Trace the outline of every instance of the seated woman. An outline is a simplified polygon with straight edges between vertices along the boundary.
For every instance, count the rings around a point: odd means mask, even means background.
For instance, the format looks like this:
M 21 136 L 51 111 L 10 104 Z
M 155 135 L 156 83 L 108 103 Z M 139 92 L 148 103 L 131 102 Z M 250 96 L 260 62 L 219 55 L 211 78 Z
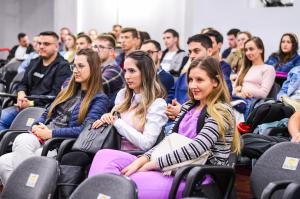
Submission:
M 235 74 L 239 72 L 241 68 L 244 61 L 243 62 L 244 52 L 244 43 L 252 37 L 251 33 L 250 33 L 246 31 L 242 31 L 237 34 L 237 48 L 231 51 L 229 55 L 226 59 L 225 61 L 231 66 L 233 74 L 232 77 L 233 80 L 235 80 L 236 76 Z
M 278 52 L 273 52 L 265 63 L 269 65 L 273 65 L 276 71 L 276 77 L 277 77 L 281 79 L 285 79 L 287 77 L 287 73 L 294 67 L 296 66 L 300 66 L 300 57 L 297 52 L 298 50 L 298 41 L 297 36 L 293 33 L 285 33 L 281 38 Z M 282 80 L 281 83 L 282 85 Z
M 275 71 L 274 67 L 270 66 L 271 65 L 264 64 L 264 46 L 262 40 L 258 37 L 253 37 L 245 42 L 245 55 L 244 64 L 239 74 L 235 83 L 234 84 L 233 95 L 246 99 L 247 106 L 245 116 L 247 116 L 251 102 L 255 99 L 262 99 L 266 98 L 270 91 L 274 83 L 275 77 Z
M 75 35 L 71 34 L 67 34 L 69 35 L 66 35 L 65 42 L 65 51 L 61 52 L 62 55 L 65 59 L 66 60 L 70 63 L 71 63 L 75 60 L 74 59 L 76 52 L 76 39 Z
M 17 136 L 13 144 L 12 152 L 1 156 L 0 159 L 0 176 L 2 184 L 5 184 L 12 171 L 23 161 L 34 155 L 40 155 L 42 146 L 45 141 L 54 137 L 71 137 L 76 138 L 83 128 L 86 122 L 95 120 L 107 112 L 108 102 L 108 97 L 102 92 L 101 81 L 101 76 L 100 61 L 98 55 L 90 49 L 83 49 L 78 52 L 75 60 L 75 64 L 72 66 L 73 74 L 72 78 L 67 87 L 61 91 L 51 105 L 34 124 L 31 129 L 31 133 L 24 133 Z
M 115 100 L 115 105 L 110 113 L 105 114 L 98 120 L 93 123 L 93 128 L 99 128 L 103 123 L 112 124 L 123 137 L 121 143 L 121 150 L 133 150 L 137 149 L 142 150 L 148 150 L 154 145 L 163 127 L 167 121 L 167 117 L 165 113 L 167 108 L 167 104 L 163 98 L 165 93 L 162 87 L 158 82 L 155 66 L 150 56 L 146 53 L 142 51 L 134 51 L 127 56 L 124 63 L 124 68 L 126 85 L 125 88 L 119 91 Z M 79 184 L 85 176 L 84 177 L 84 172 L 78 172 L 91 163 L 94 155 L 79 151 L 74 151 L 68 153 L 63 156 L 61 164 L 61 169 L 60 184 Z M 61 186 L 59 189 L 59 193 L 63 198 L 67 198 L 77 186 Z M 112 113 L 116 111 L 120 113 L 120 118 L 116 118 Z
M 189 93 L 191 100 L 184 104 L 171 130 L 174 133 L 178 133 L 192 139 L 191 143 L 160 157 L 154 161 L 150 161 L 151 154 L 155 148 L 151 149 L 139 158 L 125 152 L 107 149 L 100 150 L 96 155 L 91 166 L 89 177 L 102 173 L 113 173 L 128 176 L 137 184 L 139 199 L 149 198 L 162 199 L 168 198 L 173 178 L 172 176 L 165 176 L 159 171 L 166 167 L 189 160 L 195 159 L 208 150 L 212 152 L 208 159 L 207 164 L 216 165 L 228 165 L 228 157 L 232 151 L 239 152 L 239 136 L 235 127 L 235 121 L 230 103 L 230 97 L 218 60 L 212 57 L 208 57 L 201 61 L 198 59 L 193 61 L 187 73 Z M 202 111 L 208 111 L 205 114 L 205 123 L 199 124 L 200 115 Z M 183 192 L 184 181 L 179 188 L 179 194 Z M 199 128 L 202 124 L 203 128 Z

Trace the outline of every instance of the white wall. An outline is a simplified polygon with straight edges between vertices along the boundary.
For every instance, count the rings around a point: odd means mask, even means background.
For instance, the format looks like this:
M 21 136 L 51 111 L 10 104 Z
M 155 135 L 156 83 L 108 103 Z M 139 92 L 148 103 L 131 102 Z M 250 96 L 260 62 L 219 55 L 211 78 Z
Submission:
M 1 9 L 0 16 L 1 31 L 0 32 L 0 47 L 10 47 L 16 43 L 16 36 L 18 32 L 24 31 L 31 37 L 43 30 L 53 30 L 57 31 L 63 26 L 70 27 L 73 32 L 86 31 L 92 28 L 96 28 L 100 32 L 106 32 L 111 31 L 112 25 L 116 23 L 120 23 L 124 26 L 131 26 L 136 27 L 141 30 L 148 31 L 152 37 L 162 43 L 162 32 L 168 28 L 174 28 L 180 33 L 182 46 L 185 47 L 187 37 L 199 32 L 203 28 L 209 26 L 213 27 L 222 32 L 226 40 L 226 33 L 229 29 L 234 27 L 249 31 L 263 39 L 266 47 L 266 56 L 278 49 L 280 36 L 285 32 L 295 32 L 300 38 L 300 27 L 296 20 L 300 18 L 300 4 L 294 3 L 294 7 L 280 8 L 248 8 L 253 0 L 162 0 L 56 0 L 0 0 Z
M 53 30 L 53 1 L 43 0 L 0 0 L 0 5 L 1 9 L 0 16 L 0 22 L 1 26 L 0 35 L 0 47 L 11 47 L 17 43 L 17 34 L 20 32 L 25 32 L 30 38 L 44 30 Z
M 300 27 L 297 21 L 300 17 L 300 13 L 299 11 L 300 5 L 294 2 L 294 7 L 278 8 L 249 8 L 248 5 L 251 1 L 243 0 L 188 0 L 188 7 L 191 14 L 187 22 L 188 36 L 198 32 L 203 28 L 208 26 L 213 27 L 222 32 L 226 39 L 226 32 L 231 28 L 239 28 L 242 30 L 250 31 L 253 35 L 261 37 L 264 42 L 266 50 L 265 57 L 267 58 L 271 52 L 278 50 L 280 37 L 285 32 L 295 32 L 300 38 Z
M 175 28 L 180 34 L 184 34 L 185 7 L 186 0 L 150 0 L 99 0 L 78 0 L 78 22 L 77 31 L 87 31 L 92 28 L 96 28 L 100 32 L 107 32 L 112 30 L 112 25 L 118 23 L 125 27 L 136 27 L 137 29 L 149 32 L 152 38 L 161 41 L 163 31 L 168 28 Z

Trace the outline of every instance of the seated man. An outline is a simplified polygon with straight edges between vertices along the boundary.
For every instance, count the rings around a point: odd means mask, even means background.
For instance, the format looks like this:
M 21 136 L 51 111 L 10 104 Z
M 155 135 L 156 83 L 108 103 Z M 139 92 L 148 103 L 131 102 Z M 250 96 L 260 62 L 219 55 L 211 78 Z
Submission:
M 103 86 L 105 94 L 109 97 L 112 106 L 113 106 L 116 95 L 121 88 L 123 88 L 124 80 L 120 66 L 118 66 L 114 58 L 116 43 L 115 39 L 111 36 L 107 34 L 103 34 L 105 35 L 99 35 L 95 41 L 94 40 L 93 50 L 97 52 L 99 57 L 101 61 L 101 67 Z
M 11 50 L 7 58 L 8 61 L 12 60 L 13 58 L 17 60 L 23 60 L 25 59 L 25 55 L 30 53 L 34 51 L 33 47 L 32 46 L 29 42 L 28 36 L 24 33 L 19 33 L 18 36 L 18 40 L 19 44 L 14 46 Z
M 244 141 L 244 147 L 242 151 L 242 155 L 252 158 L 258 159 L 265 151 L 274 145 L 281 142 L 291 141 L 292 142 L 299 142 L 300 144 L 300 111 L 296 111 L 289 119 L 288 126 L 288 130 L 290 137 L 276 136 L 267 136 L 256 134 L 251 133 L 247 134 L 244 134 L 242 137 Z
M 147 40 L 143 42 L 141 48 L 142 51 L 147 52 L 152 59 L 155 65 L 157 72 L 157 74 L 159 78 L 167 93 L 168 94 L 170 89 L 172 88 L 174 84 L 174 80 L 173 76 L 161 68 L 160 61 L 162 54 L 161 47 L 159 43 L 157 41 L 153 40 Z
M 62 85 L 66 78 L 71 75 L 71 71 L 69 66 L 66 60 L 58 54 L 58 37 L 55 32 L 47 31 L 39 34 L 40 40 L 38 43 L 39 47 L 39 51 L 40 57 L 32 60 L 29 65 L 21 82 L 17 88 L 17 104 L 13 107 L 9 107 L 3 110 L 2 111 L 0 122 L 0 130 L 7 129 L 9 128 L 13 120 L 17 115 L 19 111 L 26 108 L 30 106 L 38 106 L 43 107 L 50 102 L 49 101 L 37 100 L 33 101 L 29 101 L 26 97 L 28 95 L 45 95 L 56 96 L 60 90 Z

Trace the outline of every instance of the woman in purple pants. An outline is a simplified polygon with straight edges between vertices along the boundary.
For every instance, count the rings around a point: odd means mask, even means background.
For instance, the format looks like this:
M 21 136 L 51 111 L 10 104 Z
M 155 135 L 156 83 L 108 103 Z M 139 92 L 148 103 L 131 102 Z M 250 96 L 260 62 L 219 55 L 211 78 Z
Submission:
M 163 176 L 160 170 L 169 166 L 189 160 L 195 159 L 208 150 L 212 152 L 208 159 L 207 164 L 214 165 L 228 165 L 228 158 L 231 152 L 239 152 L 239 138 L 235 126 L 235 120 L 232 109 L 229 104 L 230 100 L 228 89 L 224 80 L 220 66 L 218 61 L 212 57 L 208 57 L 202 61 L 197 59 L 193 61 L 187 73 L 188 85 L 188 92 L 191 100 L 183 105 L 179 114 L 175 121 L 174 125 L 171 129 L 172 133 L 178 133 L 193 139 L 190 143 L 180 148 L 158 158 L 155 161 L 151 160 L 151 154 L 155 147 L 150 150 L 140 157 L 136 157 L 125 152 L 105 149 L 98 152 L 93 161 L 89 174 L 91 176 L 102 173 L 113 173 L 128 176 L 137 184 L 139 199 L 146 199 L 151 198 L 162 199 L 167 198 L 170 190 L 173 178 L 172 176 Z M 201 112 L 205 114 L 205 124 L 200 126 L 199 122 Z M 181 183 L 177 197 L 180 198 L 185 183 Z M 208 184 L 213 182 L 207 177 L 204 184 Z

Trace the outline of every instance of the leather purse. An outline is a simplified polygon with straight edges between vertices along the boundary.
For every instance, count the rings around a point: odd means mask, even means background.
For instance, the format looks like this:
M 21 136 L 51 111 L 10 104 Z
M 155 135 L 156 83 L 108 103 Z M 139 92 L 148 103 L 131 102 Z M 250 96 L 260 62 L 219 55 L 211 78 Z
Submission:
M 100 127 L 96 129 L 90 128 L 92 127 L 92 123 L 88 123 L 90 124 L 86 125 L 75 142 L 72 148 L 72 150 L 77 151 L 81 151 L 89 153 L 95 154 L 98 150 L 107 148 L 108 149 L 120 149 L 121 143 L 121 137 L 116 128 L 112 125 L 104 124 Z

